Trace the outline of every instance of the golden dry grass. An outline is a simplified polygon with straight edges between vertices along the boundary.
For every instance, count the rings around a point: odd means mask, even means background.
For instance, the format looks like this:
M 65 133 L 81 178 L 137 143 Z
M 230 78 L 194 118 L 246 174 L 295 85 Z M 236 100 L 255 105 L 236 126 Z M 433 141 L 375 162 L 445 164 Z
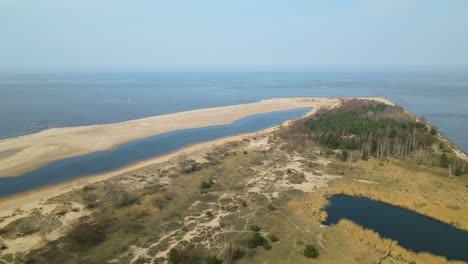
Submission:
M 417 193 L 406 193 L 388 190 L 379 186 L 371 186 L 363 184 L 347 183 L 348 184 L 343 184 L 324 190 L 324 195 L 342 194 L 356 196 L 361 196 L 393 205 L 405 208 L 430 217 L 464 230 L 468 230 L 468 210 L 464 209 L 455 209 L 449 208 L 445 205 L 428 200 Z
M 322 198 L 337 194 L 342 194 L 365 197 L 408 209 L 438 220 L 464 230 L 468 230 L 468 204 L 467 179 L 462 177 L 447 177 L 441 176 L 437 169 L 417 166 L 405 161 L 393 160 L 383 163 L 375 160 L 355 162 L 351 170 L 334 168 L 342 173 L 344 178 L 336 181 L 329 187 L 322 190 L 312 198 L 313 203 L 305 204 L 313 214 L 317 214 L 322 205 L 322 209 L 327 203 Z M 371 184 L 356 180 L 362 180 L 376 183 Z
M 381 238 L 377 233 L 370 230 L 365 229 L 349 220 L 343 219 L 334 227 L 343 231 L 347 239 L 354 241 L 356 243 L 360 243 L 362 246 L 374 249 L 386 255 L 389 254 L 389 258 L 396 259 L 402 259 L 412 263 L 433 263 L 448 264 L 465 263 L 461 261 L 449 261 L 443 257 L 432 255 L 428 253 L 418 253 L 412 252 L 401 247 L 393 240 Z

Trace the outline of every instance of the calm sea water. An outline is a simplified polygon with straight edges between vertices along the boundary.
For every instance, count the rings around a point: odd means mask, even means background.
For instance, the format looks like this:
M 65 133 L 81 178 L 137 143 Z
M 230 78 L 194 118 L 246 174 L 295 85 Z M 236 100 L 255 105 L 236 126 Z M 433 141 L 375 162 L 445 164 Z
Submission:
M 467 249 L 468 241 L 468 232 L 460 230 L 432 219 L 405 209 L 388 205 L 377 201 L 365 198 L 340 195 L 335 195 L 330 198 L 331 205 L 324 210 L 329 214 L 325 224 L 329 225 L 338 223 L 343 218 L 347 218 L 364 227 L 379 233 L 382 237 L 397 240 L 399 245 L 415 252 L 428 252 L 445 257 L 452 260 L 459 260 L 468 261 L 468 253 Z
M 440 127 L 440 131 L 468 153 L 468 74 L 459 72 L 364 73 L 350 72 L 324 72 L 218 73 L 111 73 L 39 74 L 0 74 L 0 138 L 6 138 L 33 133 L 47 128 L 109 123 L 200 108 L 252 102 L 275 97 L 346 97 L 379 96 L 385 97 L 401 105 L 417 115 L 425 114 L 431 123 Z

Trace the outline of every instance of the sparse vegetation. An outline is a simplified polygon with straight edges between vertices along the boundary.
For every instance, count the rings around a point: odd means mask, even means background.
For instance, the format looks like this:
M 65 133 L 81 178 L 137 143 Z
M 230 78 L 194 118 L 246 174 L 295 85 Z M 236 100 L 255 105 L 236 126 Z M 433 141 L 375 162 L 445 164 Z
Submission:
M 259 246 L 262 246 L 269 245 L 268 241 L 262 236 L 258 232 L 254 232 L 251 236 L 251 237 L 248 238 L 247 243 L 246 243 L 248 248 L 255 248 Z
M 306 245 L 305 246 L 304 251 L 303 253 L 305 257 L 310 258 L 317 258 L 319 254 L 318 250 L 314 245 L 308 244 Z
M 208 180 L 210 181 L 204 181 L 201 183 L 201 187 L 202 189 L 206 189 L 210 188 L 215 184 L 213 180 Z
M 222 261 L 218 259 L 215 255 L 209 255 L 211 256 L 206 256 L 204 259 L 204 263 L 207 264 L 221 264 L 222 262 Z
M 231 244 L 227 249 L 226 259 L 228 264 L 234 263 L 235 261 L 240 259 L 244 257 L 246 252 L 239 247 L 233 247 Z
M 72 240 L 81 245 L 86 245 L 95 244 L 103 241 L 105 237 L 105 233 L 106 229 L 110 227 L 112 223 L 112 219 L 108 215 L 102 214 L 97 214 L 92 217 L 82 217 L 76 220 L 70 224 L 66 231 L 66 237 Z
M 167 259 L 169 264 L 190 264 L 198 262 L 200 259 L 200 257 L 194 249 L 193 245 L 189 244 L 182 247 L 176 248 L 172 248 L 169 252 Z
M 447 154 L 443 153 L 440 157 L 440 166 L 444 168 L 449 168 L 449 160 Z
M 261 230 L 261 228 L 257 225 L 251 225 L 250 228 L 251 231 L 257 232 Z
M 271 242 L 275 242 L 279 241 L 279 239 L 275 234 L 271 234 L 269 237 L 269 238 Z
M 443 142 L 440 142 L 439 147 L 440 150 L 444 150 L 445 145 L 444 144 Z

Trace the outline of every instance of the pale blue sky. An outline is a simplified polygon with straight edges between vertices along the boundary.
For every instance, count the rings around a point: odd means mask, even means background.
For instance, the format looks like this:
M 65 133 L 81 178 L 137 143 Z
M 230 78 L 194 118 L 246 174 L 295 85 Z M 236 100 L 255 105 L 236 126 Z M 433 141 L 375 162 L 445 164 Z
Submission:
M 219 69 L 302 68 L 325 65 L 376 65 L 399 64 L 423 65 L 438 64 L 468 64 L 468 1 L 464 0 L 294 0 L 69 0 L 0 0 L 0 71 L 130 71 Z

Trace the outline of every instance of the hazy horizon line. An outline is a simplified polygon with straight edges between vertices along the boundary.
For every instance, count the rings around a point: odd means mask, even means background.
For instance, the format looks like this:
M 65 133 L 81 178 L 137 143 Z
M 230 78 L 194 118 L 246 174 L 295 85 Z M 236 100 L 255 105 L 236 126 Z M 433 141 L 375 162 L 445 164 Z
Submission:
M 81 67 L 65 69 L 43 69 L 39 70 L 35 69 L 17 68 L 0 69 L 0 74 L 31 73 L 101 73 L 127 73 L 178 72 L 299 72 L 340 70 L 347 71 L 368 71 L 366 72 L 381 71 L 387 72 L 392 71 L 443 71 L 468 72 L 468 64 L 324 64 L 320 65 L 277 65 L 273 66 L 259 65 L 204 65 L 182 66 L 152 67 L 102 67 L 98 68 L 86 67 Z

